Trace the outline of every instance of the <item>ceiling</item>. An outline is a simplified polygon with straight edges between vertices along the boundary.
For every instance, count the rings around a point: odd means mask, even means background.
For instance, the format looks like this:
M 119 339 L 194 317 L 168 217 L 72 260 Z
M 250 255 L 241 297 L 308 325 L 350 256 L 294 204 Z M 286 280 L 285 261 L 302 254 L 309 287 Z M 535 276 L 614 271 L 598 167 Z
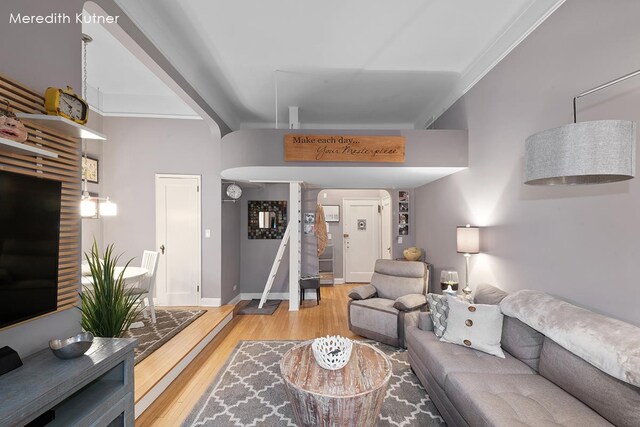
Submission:
M 189 0 L 115 0 L 118 4 L 232 130 L 244 127 L 275 127 L 276 115 L 281 128 L 288 125 L 288 106 L 299 106 L 299 120 L 304 128 L 424 128 L 462 95 L 564 1 L 560 0 L 406 0 L 399 2 L 380 0 L 327 0 L 314 2 L 294 0 Z M 104 92 L 150 96 L 165 93 L 150 88 L 151 82 L 132 61 L 112 62 L 110 55 L 126 56 L 107 46 L 96 70 L 91 70 L 90 80 Z M 131 67 L 135 72 L 110 72 L 108 64 L 118 64 L 121 69 Z
M 94 23 L 83 23 L 82 30 L 93 38 L 92 42 L 87 45 L 87 100 L 92 107 L 103 115 L 132 116 L 175 117 L 182 118 L 200 118 L 197 114 L 126 48 L 108 31 L 102 25 Z

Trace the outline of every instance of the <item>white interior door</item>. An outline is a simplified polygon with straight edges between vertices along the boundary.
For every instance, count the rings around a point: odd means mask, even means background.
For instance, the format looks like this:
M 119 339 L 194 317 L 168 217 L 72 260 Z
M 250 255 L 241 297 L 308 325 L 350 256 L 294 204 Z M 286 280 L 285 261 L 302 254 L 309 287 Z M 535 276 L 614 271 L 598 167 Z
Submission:
M 381 198 L 381 222 L 380 226 L 381 230 L 381 259 L 392 259 L 392 251 L 391 247 L 392 243 L 392 216 L 391 197 L 387 195 Z
M 201 267 L 201 252 L 200 229 L 201 216 L 200 199 L 200 176 L 194 175 L 156 175 L 156 237 L 157 249 L 160 253 L 157 273 L 156 288 L 156 293 L 159 305 L 172 306 L 197 306 L 200 302 Z
M 343 224 L 344 236 L 344 266 L 346 282 L 369 282 L 373 273 L 375 262 L 380 256 L 380 216 L 379 209 L 380 199 L 344 199 L 344 220 Z

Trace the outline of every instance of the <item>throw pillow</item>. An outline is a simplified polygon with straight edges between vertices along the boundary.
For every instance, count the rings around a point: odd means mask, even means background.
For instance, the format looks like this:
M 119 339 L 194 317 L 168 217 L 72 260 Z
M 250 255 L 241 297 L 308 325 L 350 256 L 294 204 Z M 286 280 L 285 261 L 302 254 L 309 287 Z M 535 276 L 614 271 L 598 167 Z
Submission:
M 503 322 L 503 315 L 499 306 L 495 305 L 472 304 L 451 296 L 446 296 L 449 309 L 446 330 L 440 341 L 452 343 L 479 350 L 505 359 L 504 354 L 500 346 Z
M 429 293 L 427 296 L 427 300 L 430 310 L 430 314 L 433 324 L 433 330 L 436 336 L 442 337 L 447 327 L 447 318 L 449 309 L 446 296 L 437 294 Z

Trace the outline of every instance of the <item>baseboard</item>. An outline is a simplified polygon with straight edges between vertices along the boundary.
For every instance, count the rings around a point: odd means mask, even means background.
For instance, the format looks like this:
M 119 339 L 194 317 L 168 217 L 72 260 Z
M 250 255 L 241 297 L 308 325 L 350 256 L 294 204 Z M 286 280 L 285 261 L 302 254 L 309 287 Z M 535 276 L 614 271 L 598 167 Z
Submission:
M 334 284 L 345 284 L 346 282 L 344 278 L 334 278 Z
M 208 334 L 170 371 L 150 390 L 135 405 L 135 418 L 137 418 L 159 397 L 178 376 L 213 339 L 233 318 L 233 313 L 229 313 L 212 331 Z
M 239 302 L 241 301 L 241 296 L 242 295 L 238 294 L 231 300 L 226 304 L 231 305 L 235 305 Z
M 272 299 L 287 300 L 289 299 L 289 292 L 272 292 L 268 294 L 268 299 Z M 262 293 L 240 293 L 240 299 L 243 300 L 262 299 Z
M 220 307 L 221 305 L 221 298 L 200 298 L 200 306 L 205 307 Z

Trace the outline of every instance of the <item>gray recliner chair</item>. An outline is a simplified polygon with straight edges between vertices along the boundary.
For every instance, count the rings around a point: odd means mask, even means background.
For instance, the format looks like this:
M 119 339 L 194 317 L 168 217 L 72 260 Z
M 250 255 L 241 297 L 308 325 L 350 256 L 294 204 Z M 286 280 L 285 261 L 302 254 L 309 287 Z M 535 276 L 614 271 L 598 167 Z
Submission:
M 394 346 L 406 348 L 405 339 L 405 328 L 410 325 L 417 326 L 420 311 L 425 311 L 427 302 L 426 298 L 427 286 L 429 279 L 429 271 L 426 264 L 421 262 L 409 261 L 377 260 L 371 283 L 354 288 L 349 295 L 351 299 L 348 304 L 349 329 L 359 335 Z

